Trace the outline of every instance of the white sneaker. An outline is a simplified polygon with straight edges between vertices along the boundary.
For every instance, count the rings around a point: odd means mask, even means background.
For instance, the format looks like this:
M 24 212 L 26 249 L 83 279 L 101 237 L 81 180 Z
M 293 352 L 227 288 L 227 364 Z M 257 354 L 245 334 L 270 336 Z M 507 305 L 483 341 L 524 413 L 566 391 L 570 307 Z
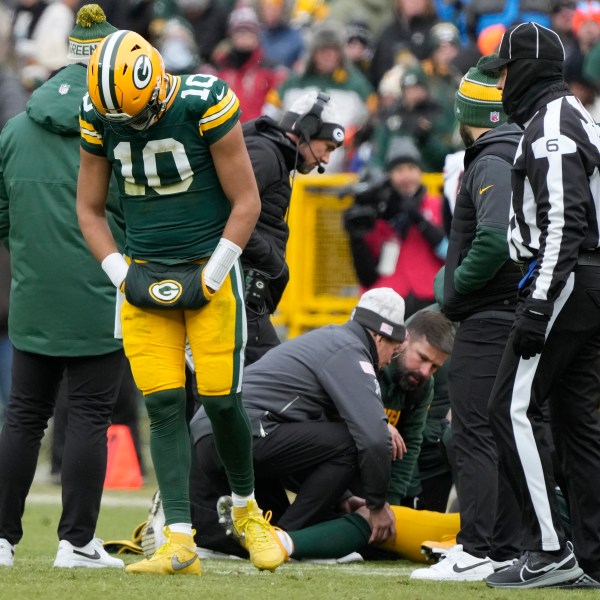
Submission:
M 458 544 L 446 551 L 444 558 L 436 564 L 426 568 L 417 569 L 411 573 L 410 578 L 422 580 L 461 581 L 476 581 L 483 580 L 495 571 L 489 559 L 485 558 L 484 559 L 473 556 L 463 550 L 462 545 Z
M 158 489 L 154 494 L 151 503 L 147 520 L 142 530 L 141 537 L 141 544 L 144 556 L 150 559 L 158 549 L 168 541 L 164 534 L 165 518 L 160 492 Z
M 3 537 L 0 541 L 0 566 L 8 567 L 12 567 L 14 564 L 14 558 L 15 548 L 5 539 Z
M 84 547 L 76 547 L 66 540 L 60 540 L 58 550 L 54 564 L 54 568 L 72 568 L 76 567 L 93 568 L 124 568 L 124 562 L 120 559 L 114 558 L 109 555 L 104 548 L 102 540 L 95 538 Z

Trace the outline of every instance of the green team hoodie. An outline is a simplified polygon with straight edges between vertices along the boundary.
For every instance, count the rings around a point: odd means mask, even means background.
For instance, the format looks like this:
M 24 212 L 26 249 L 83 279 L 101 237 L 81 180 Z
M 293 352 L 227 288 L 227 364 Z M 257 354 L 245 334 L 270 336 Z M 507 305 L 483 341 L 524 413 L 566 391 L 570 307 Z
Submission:
M 52 356 L 92 356 L 111 352 L 121 348 L 121 341 L 114 339 L 115 303 L 115 289 L 90 251 L 79 229 L 76 213 L 76 194 L 79 159 L 79 106 L 86 91 L 86 67 L 80 64 L 73 64 L 62 69 L 33 93 L 24 112 L 9 121 L 0 134 L 0 238 L 10 251 L 12 275 L 9 314 L 9 338 L 18 350 Z M 122 247 L 124 235 L 118 226 L 114 211 L 109 211 L 109 221 L 117 242 Z M 109 208 L 119 206 L 115 203 L 116 195 L 110 195 Z

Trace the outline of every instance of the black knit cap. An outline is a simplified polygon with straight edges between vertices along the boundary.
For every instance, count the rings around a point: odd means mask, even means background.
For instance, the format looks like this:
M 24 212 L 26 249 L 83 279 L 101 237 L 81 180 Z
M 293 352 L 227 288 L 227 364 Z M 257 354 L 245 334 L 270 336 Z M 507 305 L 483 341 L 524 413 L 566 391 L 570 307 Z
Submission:
M 541 59 L 557 61 L 564 61 L 565 54 L 563 45 L 557 33 L 534 22 L 529 22 L 516 25 L 506 30 L 502 38 L 497 59 L 489 62 L 485 65 L 485 69 L 491 71 L 496 70 L 516 60 L 523 59 Z

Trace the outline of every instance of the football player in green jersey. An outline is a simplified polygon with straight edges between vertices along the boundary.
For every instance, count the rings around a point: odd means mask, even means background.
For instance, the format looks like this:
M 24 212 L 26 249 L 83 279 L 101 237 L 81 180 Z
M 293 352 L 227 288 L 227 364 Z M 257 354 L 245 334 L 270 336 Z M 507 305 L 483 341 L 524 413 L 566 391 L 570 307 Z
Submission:
M 79 224 L 88 245 L 120 293 L 123 343 L 137 384 L 144 396 L 150 420 L 150 449 L 165 509 L 167 542 L 149 559 L 127 566 L 129 573 L 200 574 L 201 570 L 193 539 L 189 502 L 190 443 L 185 412 L 185 345 L 188 340 L 197 368 L 197 389 L 215 430 L 215 443 L 233 489 L 233 521 L 257 568 L 273 570 L 285 560 L 285 554 L 255 501 L 250 426 L 240 398 L 246 330 L 240 255 L 256 223 L 260 210 L 260 199 L 239 123 L 239 101 L 224 81 L 210 75 L 173 76 L 165 73 L 161 55 L 139 34 L 124 30 L 109 35 L 96 49 L 88 66 L 88 93 L 80 106 L 81 158 L 77 197 Z M 106 192 L 112 171 L 118 182 L 126 226 L 126 256 L 119 253 L 107 225 L 105 213 Z

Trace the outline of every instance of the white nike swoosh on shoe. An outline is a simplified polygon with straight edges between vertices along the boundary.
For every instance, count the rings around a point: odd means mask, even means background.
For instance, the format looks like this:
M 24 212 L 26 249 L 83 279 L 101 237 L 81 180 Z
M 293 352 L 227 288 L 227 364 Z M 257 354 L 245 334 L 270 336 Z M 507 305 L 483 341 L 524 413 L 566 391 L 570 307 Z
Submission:
M 489 560 L 485 560 L 478 563 L 466 566 L 467 567 L 461 567 L 457 564 L 453 564 L 453 571 L 457 573 L 462 573 L 467 571 L 478 567 L 481 566 L 489 564 Z
M 100 553 L 96 550 L 91 554 L 89 554 L 79 550 L 73 550 L 73 553 L 81 556 L 88 559 L 92 560 L 96 560 L 100 559 Z
M 198 558 L 196 555 L 186 561 L 180 561 L 176 555 L 173 555 L 171 563 L 174 571 L 182 570 L 194 563 Z

